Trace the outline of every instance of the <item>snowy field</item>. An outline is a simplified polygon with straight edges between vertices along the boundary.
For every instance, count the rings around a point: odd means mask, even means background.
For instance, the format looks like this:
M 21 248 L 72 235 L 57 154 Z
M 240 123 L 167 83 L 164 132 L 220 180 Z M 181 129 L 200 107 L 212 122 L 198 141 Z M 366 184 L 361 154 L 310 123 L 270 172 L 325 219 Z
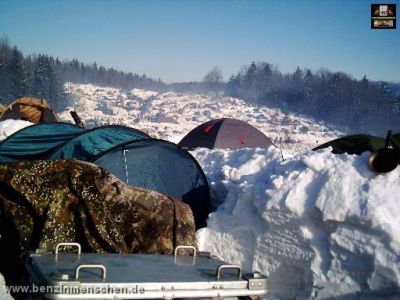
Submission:
M 71 91 L 77 100 L 75 109 L 87 125 L 94 126 L 101 124 L 122 124 L 144 130 L 154 136 L 176 142 L 194 127 L 212 118 L 228 117 L 240 119 L 254 125 L 272 139 L 277 146 L 264 149 L 218 150 L 198 149 L 191 152 L 200 163 L 208 179 L 214 204 L 219 208 L 210 215 L 206 227 L 197 232 L 197 243 L 200 250 L 209 251 L 230 263 L 239 263 L 247 271 L 258 271 L 268 276 L 270 293 L 266 299 L 365 299 L 399 299 L 400 273 L 400 205 L 398 201 L 400 192 L 400 167 L 387 174 L 379 175 L 372 173 L 367 166 L 368 152 L 361 156 L 341 155 L 332 155 L 328 149 L 315 152 L 308 151 L 318 144 L 335 138 L 341 134 L 322 125 L 314 124 L 312 120 L 282 113 L 265 107 L 250 106 L 240 99 L 228 98 L 215 99 L 211 96 L 169 93 L 160 94 L 140 90 L 124 91 L 87 85 L 72 85 Z M 5 121 L 0 124 L 0 137 L 3 138 L 26 124 Z M 68 109 L 60 115 L 65 121 L 72 122 Z

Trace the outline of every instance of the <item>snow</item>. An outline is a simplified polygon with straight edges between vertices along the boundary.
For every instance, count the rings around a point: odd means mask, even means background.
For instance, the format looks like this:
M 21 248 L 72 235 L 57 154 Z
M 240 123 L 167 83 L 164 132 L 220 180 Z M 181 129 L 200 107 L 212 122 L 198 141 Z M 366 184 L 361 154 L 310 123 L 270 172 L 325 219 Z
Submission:
M 215 210 L 208 218 L 207 227 L 199 230 L 196 235 L 199 250 L 210 251 L 228 262 L 241 264 L 245 271 L 258 271 L 268 276 L 269 292 L 266 299 L 323 299 L 334 297 L 364 298 L 379 295 L 383 298 L 400 286 L 400 238 L 398 231 L 400 224 L 400 205 L 397 198 L 400 193 L 400 166 L 390 173 L 377 175 L 367 168 L 368 152 L 360 156 L 330 154 L 330 149 L 313 152 L 309 150 L 319 144 L 338 137 L 341 133 L 301 116 L 287 115 L 280 111 L 261 106 L 249 105 L 241 99 L 184 93 L 159 93 L 137 89 L 129 91 L 91 85 L 69 84 L 69 91 L 75 99 L 73 105 L 59 115 L 65 121 L 72 122 L 69 111 L 75 109 L 88 127 L 106 124 L 121 124 L 141 129 L 155 137 L 177 142 L 193 128 L 210 119 L 225 117 L 236 118 L 250 123 L 272 138 L 276 146 L 265 149 L 220 150 L 198 149 L 191 152 L 200 163 L 208 179 Z M 5 137 L 27 124 L 8 120 L 0 123 L 0 137 Z
M 224 118 L 235 118 L 249 123 L 263 132 L 283 151 L 283 156 L 288 157 L 303 153 L 323 143 L 338 137 L 342 134 L 321 124 L 317 124 L 311 119 L 290 114 L 286 114 L 279 110 L 269 108 L 265 106 L 250 105 L 241 99 L 228 97 L 215 97 L 215 95 L 167 92 L 161 93 L 136 89 L 130 91 L 108 87 L 101 87 L 89 84 L 75 84 L 71 83 L 66 85 L 71 96 L 75 99 L 72 105 L 59 115 L 62 120 L 73 123 L 69 112 L 75 109 L 87 127 L 110 124 L 121 124 L 137 128 L 155 137 L 168 140 L 177 143 L 191 130 L 197 126 L 211 119 Z
M 7 119 L 1 122 L 0 123 L 0 141 L 1 141 L 5 139 L 17 131 L 18 131 L 28 126 L 30 126 L 34 124 L 28 121 Z
M 6 291 L 5 281 L 3 276 L 0 273 L 0 299 L 4 300 L 8 300 L 13 299 Z
M 151 91 L 147 91 L 140 89 L 136 89 L 136 88 L 131 90 L 131 94 L 141 99 L 146 100 L 151 97 L 155 96 L 159 93 Z
M 316 296 L 320 298 L 353 295 L 361 291 L 398 287 L 400 282 L 400 238 L 397 231 L 400 226 L 400 206 L 397 201 L 400 190 L 400 167 L 389 173 L 380 176 L 373 173 L 367 168 L 368 152 L 361 156 L 341 155 L 332 155 L 329 149 L 308 153 L 282 161 L 279 149 L 272 147 L 268 149 L 216 150 L 198 149 L 192 152 L 203 168 L 210 182 L 213 197 L 222 203 L 215 213 L 210 214 L 206 227 L 197 231 L 197 241 L 200 251 L 210 251 L 228 262 L 241 264 L 246 271 L 258 271 L 269 276 L 271 295 L 283 299 L 289 299 Z

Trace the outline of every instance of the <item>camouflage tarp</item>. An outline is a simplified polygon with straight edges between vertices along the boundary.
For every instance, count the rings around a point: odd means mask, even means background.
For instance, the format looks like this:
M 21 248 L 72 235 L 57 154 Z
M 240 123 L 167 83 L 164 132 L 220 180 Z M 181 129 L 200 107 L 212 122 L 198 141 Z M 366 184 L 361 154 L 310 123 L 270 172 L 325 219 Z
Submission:
M 41 247 L 53 251 L 58 242 L 80 242 L 83 252 L 153 253 L 171 253 L 176 245 L 194 245 L 194 235 L 195 231 L 193 216 L 189 206 L 181 202 L 152 191 L 145 190 L 126 185 L 102 169 L 92 164 L 71 160 L 62 160 L 58 161 L 37 161 L 0 165 L 0 271 L 5 277 L 7 284 L 19 284 L 23 278 L 24 262 L 28 250 Z

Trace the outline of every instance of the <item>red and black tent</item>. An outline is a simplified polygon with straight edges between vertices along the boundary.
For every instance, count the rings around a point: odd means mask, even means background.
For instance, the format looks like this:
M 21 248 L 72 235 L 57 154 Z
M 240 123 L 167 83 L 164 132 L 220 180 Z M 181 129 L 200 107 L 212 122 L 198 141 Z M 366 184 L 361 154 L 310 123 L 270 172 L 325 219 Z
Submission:
M 215 148 L 226 149 L 253 148 L 259 147 L 262 148 L 267 148 L 273 144 L 271 140 L 268 138 L 260 131 L 248 123 L 235 119 L 225 118 L 219 119 L 211 120 L 198 126 L 191 131 L 179 142 L 179 146 L 185 149 L 193 149 L 201 147 L 213 149 Z

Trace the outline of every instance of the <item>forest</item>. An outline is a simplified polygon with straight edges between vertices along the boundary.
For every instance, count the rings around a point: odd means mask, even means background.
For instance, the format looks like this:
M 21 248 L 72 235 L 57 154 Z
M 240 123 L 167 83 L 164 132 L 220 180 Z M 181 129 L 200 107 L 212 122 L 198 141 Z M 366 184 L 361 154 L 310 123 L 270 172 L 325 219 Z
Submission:
M 216 66 L 199 82 L 188 82 L 167 84 L 158 79 L 154 79 L 143 74 L 127 73 L 110 68 L 99 66 L 95 63 L 87 64 L 80 62 L 76 59 L 62 61 L 45 54 L 41 54 L 24 56 L 16 46 L 11 47 L 6 39 L 0 39 L 0 103 L 6 105 L 23 96 L 30 96 L 47 99 L 56 111 L 63 110 L 68 104 L 68 92 L 63 84 L 67 82 L 80 83 L 90 83 L 102 86 L 111 86 L 127 90 L 139 88 L 162 92 L 169 90 L 179 92 L 214 93 L 217 102 L 220 95 L 242 98 L 246 101 L 281 109 L 285 112 L 305 115 L 334 126 L 347 133 L 356 133 L 360 132 L 382 135 L 389 129 L 399 132 L 400 102 L 400 89 L 398 84 L 370 81 L 365 75 L 360 81 L 347 74 L 322 69 L 314 72 L 308 69 L 297 68 L 293 73 L 282 74 L 276 66 L 266 62 L 254 62 L 242 67 L 238 73 L 230 76 L 227 82 L 223 82 L 222 71 Z
M 359 80 L 354 79 L 350 75 L 340 72 L 332 72 L 322 69 L 316 72 L 307 69 L 303 70 L 299 68 L 292 74 L 283 74 L 274 66 L 266 62 L 256 63 L 252 62 L 249 66 L 243 67 L 241 71 L 230 77 L 225 88 L 225 94 L 232 96 L 242 98 L 252 102 L 282 109 L 287 112 L 292 112 L 306 115 L 320 121 L 335 125 L 339 129 L 348 133 L 367 132 L 374 134 L 384 135 L 388 129 L 400 131 L 400 94 L 398 90 L 399 85 L 388 83 L 383 81 L 375 82 L 368 80 L 366 76 Z
M 61 60 L 48 55 L 43 54 L 24 56 L 16 46 L 11 47 L 6 39 L 0 39 L 0 103 L 6 105 L 23 96 L 30 96 L 48 100 L 51 105 L 56 111 L 64 109 L 67 105 L 67 92 L 64 87 L 64 83 L 68 82 L 81 83 L 90 83 L 103 86 L 112 86 L 126 89 L 141 88 L 146 89 L 161 90 L 165 85 L 160 79 L 155 80 L 146 76 L 118 71 L 112 68 L 106 68 L 95 63 L 91 64 L 84 64 L 76 59 L 70 60 Z

